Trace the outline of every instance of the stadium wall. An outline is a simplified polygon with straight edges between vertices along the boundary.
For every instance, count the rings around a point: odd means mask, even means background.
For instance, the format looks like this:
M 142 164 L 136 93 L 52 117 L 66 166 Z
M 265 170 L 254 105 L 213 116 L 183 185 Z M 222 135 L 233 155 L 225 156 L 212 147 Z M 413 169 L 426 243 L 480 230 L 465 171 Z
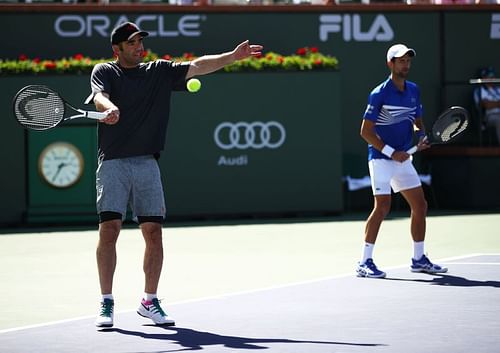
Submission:
M 133 5 L 60 5 L 35 4 L 13 5 L 0 5 L 0 19 L 4 25 L 8 45 L 0 46 L 0 59 L 16 58 L 21 54 L 31 57 L 52 58 L 68 57 L 78 53 L 95 57 L 110 57 L 109 33 L 115 23 L 126 19 L 138 22 L 153 35 L 145 41 L 146 47 L 160 54 L 178 55 L 190 51 L 197 55 L 226 51 L 245 38 L 263 44 L 268 51 L 289 54 L 304 46 L 317 46 L 323 53 L 336 56 L 340 62 L 340 72 L 323 78 L 310 76 L 316 80 L 330 80 L 319 85 L 312 79 L 297 89 L 304 99 L 325 100 L 328 104 L 313 104 L 300 117 L 303 124 L 318 117 L 340 146 L 333 143 L 327 147 L 319 165 L 334 176 L 332 190 L 324 194 L 326 198 L 334 197 L 326 211 L 342 212 L 350 193 L 334 191 L 342 188 L 341 176 L 361 177 L 368 174 L 366 163 L 366 146 L 359 136 L 359 127 L 369 91 L 388 74 L 385 64 L 385 52 L 392 43 L 403 42 L 417 50 L 410 78 L 418 83 L 422 89 L 426 123 L 429 127 L 439 112 L 449 105 L 462 105 L 473 112 L 471 96 L 473 87 L 468 82 L 481 66 L 495 65 L 500 55 L 500 5 L 460 5 L 448 6 L 387 4 L 383 5 L 292 6 L 204 7 L 199 6 Z M 19 128 L 12 118 L 10 103 L 14 92 L 24 84 L 47 82 L 59 85 L 69 101 L 78 104 L 88 94 L 88 77 L 26 76 L 21 77 L 1 76 L 1 117 L 7 122 L 1 133 L 2 148 L 0 152 L 8 172 L 0 176 L 3 197 L 11 202 L 1 205 L 0 224 L 36 221 L 46 204 L 33 208 L 34 197 L 51 200 L 46 194 L 37 195 L 38 186 L 30 184 L 30 178 L 37 178 L 30 170 L 41 145 L 36 145 L 30 134 Z M 204 201 L 205 206 L 195 209 L 195 197 L 188 199 L 191 206 L 171 205 L 171 211 L 180 210 L 177 216 L 202 215 L 212 210 L 218 215 L 231 216 L 237 208 L 218 208 Z M 224 74 L 216 74 L 202 79 L 207 82 L 199 95 L 227 91 L 228 85 L 218 81 L 231 79 Z M 75 206 L 77 220 L 84 213 L 91 218 L 89 211 L 93 206 L 92 195 Z M 461 146 L 477 146 L 477 130 L 471 129 L 469 134 L 457 143 Z M 423 173 L 431 172 L 432 157 L 418 156 L 417 164 Z M 265 213 L 308 211 L 309 207 L 263 208 Z M 91 127 L 81 126 L 86 144 L 93 145 L 95 136 Z M 254 120 L 278 119 L 262 110 Z M 174 106 L 169 134 L 173 134 L 178 107 Z M 252 103 L 264 99 L 255 97 L 262 87 L 257 87 L 250 94 Z M 224 106 L 219 97 L 213 97 L 205 104 Z M 165 160 L 179 158 L 188 161 L 179 154 L 165 154 Z M 242 208 L 245 214 L 259 212 L 254 206 Z M 243 79 L 251 82 L 262 74 L 250 74 Z M 180 198 L 184 188 L 171 188 Z M 330 164 L 338 167 L 338 171 L 329 171 Z M 88 147 L 89 156 L 95 153 L 95 148 Z M 192 98 L 184 95 L 178 104 Z M 306 142 L 313 145 L 317 142 L 312 138 Z M 189 131 L 196 131 L 196 125 L 191 125 Z M 60 209 L 54 206 L 56 218 Z M 37 135 L 40 140 L 50 135 Z M 91 174 L 85 176 L 91 184 Z M 277 195 L 272 194 L 263 204 Z M 331 153 L 334 146 L 339 153 Z M 369 207 L 370 201 L 360 206 Z M 243 196 L 232 190 L 233 195 Z

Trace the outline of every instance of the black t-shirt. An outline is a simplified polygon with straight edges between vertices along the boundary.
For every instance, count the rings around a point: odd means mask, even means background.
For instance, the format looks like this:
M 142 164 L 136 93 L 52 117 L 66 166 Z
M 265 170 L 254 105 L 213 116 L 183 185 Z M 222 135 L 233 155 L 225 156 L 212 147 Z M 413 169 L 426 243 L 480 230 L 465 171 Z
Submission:
M 86 103 L 91 103 L 95 95 L 100 92 L 109 93 L 110 100 L 120 109 L 120 118 L 117 124 L 113 125 L 98 123 L 98 159 L 105 160 L 145 155 L 157 155 L 165 148 L 166 130 L 169 116 L 171 91 L 177 90 L 185 90 L 185 78 L 189 67 L 189 63 L 175 63 L 163 59 L 139 64 L 136 68 L 129 69 L 123 68 L 115 62 L 102 63 L 95 66 L 91 75 L 91 95 L 87 98 Z

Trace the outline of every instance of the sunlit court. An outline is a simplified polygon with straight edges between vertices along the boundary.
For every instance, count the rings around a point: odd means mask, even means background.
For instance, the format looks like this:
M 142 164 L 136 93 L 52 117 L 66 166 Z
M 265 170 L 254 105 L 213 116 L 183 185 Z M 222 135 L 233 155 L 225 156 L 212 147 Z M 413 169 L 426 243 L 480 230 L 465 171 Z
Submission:
M 0 48 L 0 115 L 5 125 L 0 130 L 2 169 L 0 176 L 0 353 L 203 352 L 350 353 L 497 353 L 500 328 L 498 297 L 500 256 L 500 65 L 500 3 L 493 0 L 0 0 L 0 14 L 5 42 Z

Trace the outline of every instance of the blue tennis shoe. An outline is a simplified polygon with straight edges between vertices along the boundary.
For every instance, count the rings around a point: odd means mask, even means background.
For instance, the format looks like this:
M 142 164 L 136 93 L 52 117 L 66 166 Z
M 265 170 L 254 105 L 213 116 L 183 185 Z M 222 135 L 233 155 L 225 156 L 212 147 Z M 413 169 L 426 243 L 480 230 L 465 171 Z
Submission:
M 358 277 L 377 278 L 384 278 L 386 277 L 386 273 L 378 269 L 374 262 L 372 258 L 366 260 L 363 264 L 359 263 L 356 271 Z
M 424 255 L 418 260 L 415 260 L 412 258 L 411 272 L 422 272 L 430 274 L 444 273 L 448 271 L 449 270 L 445 267 L 439 266 L 441 265 L 434 264 L 427 258 L 428 257 Z

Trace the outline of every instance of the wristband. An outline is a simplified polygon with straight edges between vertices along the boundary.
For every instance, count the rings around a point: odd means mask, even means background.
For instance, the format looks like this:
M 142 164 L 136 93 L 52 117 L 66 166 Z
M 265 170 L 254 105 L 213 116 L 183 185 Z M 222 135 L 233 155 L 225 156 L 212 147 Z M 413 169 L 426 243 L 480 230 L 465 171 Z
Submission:
M 395 149 L 388 145 L 385 145 L 381 151 L 383 154 L 390 158 L 391 158 L 393 153 L 394 153 Z

